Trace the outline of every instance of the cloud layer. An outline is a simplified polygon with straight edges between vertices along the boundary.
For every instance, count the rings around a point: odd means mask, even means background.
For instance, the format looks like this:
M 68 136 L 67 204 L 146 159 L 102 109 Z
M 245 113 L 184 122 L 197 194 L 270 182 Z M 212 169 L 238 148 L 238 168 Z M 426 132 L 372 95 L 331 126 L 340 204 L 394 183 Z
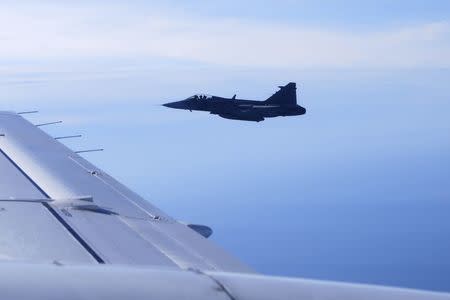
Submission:
M 136 11 L 126 11 L 120 7 L 107 7 L 84 6 L 75 8 L 49 6 L 41 7 L 20 7 L 11 5 L 0 9 L 0 55 L 3 60 L 79 59 L 104 57 L 111 58 L 165 58 L 223 65 L 251 67 L 314 68 L 442 68 L 450 67 L 450 23 L 446 21 L 385 28 L 379 31 L 355 31 L 351 28 L 336 30 L 332 28 L 314 28 L 292 23 L 288 24 L 272 22 L 250 21 L 243 19 L 214 18 L 202 17 L 165 11 L 140 12 Z

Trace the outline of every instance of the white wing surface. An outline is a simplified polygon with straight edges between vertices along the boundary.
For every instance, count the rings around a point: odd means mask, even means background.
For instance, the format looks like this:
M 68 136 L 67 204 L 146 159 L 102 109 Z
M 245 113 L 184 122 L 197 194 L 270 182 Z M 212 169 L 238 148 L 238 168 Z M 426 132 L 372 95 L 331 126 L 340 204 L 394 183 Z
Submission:
M 97 263 L 171 267 L 185 269 L 192 268 L 206 270 L 249 272 L 248 268 L 197 233 L 185 225 L 178 222 L 131 191 L 123 185 L 17 114 L 9 112 L 0 112 L 0 224 L 2 232 L 0 236 L 0 259 L 31 261 L 38 262 L 55 261 L 66 264 L 85 263 Z

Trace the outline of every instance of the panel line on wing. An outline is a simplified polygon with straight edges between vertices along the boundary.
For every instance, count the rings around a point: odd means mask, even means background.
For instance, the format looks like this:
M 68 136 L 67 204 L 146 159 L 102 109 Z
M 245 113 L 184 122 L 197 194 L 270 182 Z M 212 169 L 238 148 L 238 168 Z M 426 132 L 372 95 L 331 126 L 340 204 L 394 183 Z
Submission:
M 44 207 L 59 221 L 62 225 L 83 247 L 98 263 L 103 264 L 105 263 L 103 259 L 90 247 L 87 243 L 56 211 L 48 202 L 41 202 Z M 1 149 L 0 148 L 0 153 L 34 186 L 43 196 L 50 200 L 52 198 L 33 180 Z
M 166 240 L 171 242 L 175 245 L 182 249 L 187 253 L 193 258 L 200 261 L 207 266 L 214 270 L 218 270 L 217 266 L 207 259 L 174 237 L 169 234 L 165 233 L 160 230 L 157 225 L 150 222 L 148 223 L 153 229 L 154 233 L 165 236 Z M 142 234 L 137 228 L 136 232 L 145 240 L 150 243 L 154 246 L 165 255 L 170 258 L 173 262 L 182 268 L 186 268 L 188 266 L 192 265 L 192 261 L 190 261 L 186 264 L 182 265 L 182 261 L 178 258 L 173 257 L 167 253 L 166 249 L 168 249 L 166 244 L 164 247 L 163 243 L 156 244 L 156 239 L 152 239 L 148 236 L 146 234 Z M 135 227 L 124 219 L 120 218 L 121 221 L 131 228 Z M 182 260 L 185 261 L 185 259 Z
M 102 173 L 97 170 L 92 170 L 88 168 L 81 163 L 75 158 L 71 156 L 68 156 L 69 159 L 76 164 L 95 177 L 99 180 L 109 188 L 122 197 L 128 200 L 129 202 L 130 203 L 136 207 L 145 214 L 147 215 L 153 220 L 169 222 L 171 221 L 166 218 L 162 217 L 162 216 L 151 213 L 133 200 L 131 198 L 124 194 L 111 184 L 105 180 L 100 176 L 101 174 Z

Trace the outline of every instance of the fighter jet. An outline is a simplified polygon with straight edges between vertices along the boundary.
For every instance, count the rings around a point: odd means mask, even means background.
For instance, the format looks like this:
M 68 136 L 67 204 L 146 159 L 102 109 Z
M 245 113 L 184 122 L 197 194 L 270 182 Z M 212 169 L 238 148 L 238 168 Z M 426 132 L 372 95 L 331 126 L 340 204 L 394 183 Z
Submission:
M 235 94 L 232 98 L 226 98 L 202 94 L 198 94 L 190 97 L 184 100 L 163 104 L 166 107 L 178 109 L 202 111 L 208 111 L 212 114 L 218 115 L 223 118 L 228 119 L 259 122 L 267 118 L 282 116 L 295 116 L 305 114 L 306 110 L 305 108 L 297 104 L 296 87 L 296 83 L 292 82 L 284 86 L 279 86 L 280 90 L 264 101 L 237 99 Z

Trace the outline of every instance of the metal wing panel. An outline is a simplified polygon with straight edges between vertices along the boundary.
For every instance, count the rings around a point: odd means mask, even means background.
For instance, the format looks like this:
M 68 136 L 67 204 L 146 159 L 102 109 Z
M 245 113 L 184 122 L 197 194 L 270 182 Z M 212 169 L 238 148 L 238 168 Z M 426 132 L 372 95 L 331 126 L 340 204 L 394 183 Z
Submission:
M 191 229 L 184 225 L 177 223 L 168 223 L 168 222 L 153 224 L 136 220 L 128 219 L 127 223 L 138 232 L 142 237 L 156 245 L 163 252 L 168 256 L 182 269 L 193 268 L 205 270 L 238 269 L 242 272 L 250 272 L 249 268 L 243 268 L 241 264 L 235 259 L 226 254 L 223 250 L 219 248 Z
M 172 261 L 182 268 L 192 267 L 193 263 L 198 269 L 213 269 L 220 270 L 228 267 L 242 269 L 242 264 L 214 244 L 205 240 L 205 238 L 194 232 L 188 227 L 179 223 L 144 199 L 110 176 L 83 159 L 79 158 L 74 160 L 89 172 L 96 171 L 96 177 L 107 185 L 123 197 L 133 202 L 139 208 L 151 213 L 143 218 L 138 218 L 122 215 L 120 218 L 142 236 L 145 240 L 149 241 L 169 257 L 171 257 Z M 197 250 L 202 248 L 202 252 Z M 246 268 L 247 273 L 250 270 Z
M 0 288 L 2 292 L 2 299 L 23 299 L 68 300 L 121 300 L 125 299 L 144 300 L 230 300 L 229 296 L 221 289 L 220 285 L 209 278 L 192 272 L 182 271 L 155 270 L 143 268 L 131 268 L 127 266 L 96 266 L 92 267 L 84 266 L 61 266 L 37 264 L 2 263 L 0 267 Z
M 287 278 L 247 275 L 232 273 L 194 272 L 148 268 L 135 268 L 128 266 L 60 266 L 44 264 L 35 264 L 1 263 L 0 268 L 0 289 L 4 299 L 89 300 L 113 300 L 120 299 L 149 300 L 153 299 L 176 300 L 190 299 L 201 300 L 292 300 L 436 300 L 450 300 L 450 294 L 361 285 Z
M 48 211 L 41 203 L 0 202 L 0 260 L 16 260 L 38 262 L 56 262 L 72 264 L 88 264 L 95 263 L 95 261 Z
M 250 274 L 236 274 L 228 273 L 206 272 L 207 275 L 219 282 L 233 295 L 233 299 L 249 299 L 268 300 L 291 299 L 314 300 L 417 300 L 450 300 L 450 294 L 416 290 L 410 289 L 358 284 L 353 284 L 337 282 L 278 277 L 265 276 Z
M 145 265 L 175 267 L 177 266 L 169 257 L 162 252 L 152 243 L 142 238 L 138 233 L 121 221 L 119 216 L 95 213 L 88 211 L 81 211 L 74 209 L 70 209 L 65 211 L 71 214 L 67 219 L 76 231 L 80 233 L 94 251 L 101 256 L 105 263 L 136 265 Z
M 5 155 L 5 154 L 0 151 L 0 200 L 8 199 L 21 198 L 42 198 L 43 196 L 29 180 L 23 175 Z
M 68 263 L 95 263 L 92 258 L 69 233 L 51 214 L 41 202 L 25 202 L 21 200 L 39 199 L 46 198 L 21 171 L 0 150 L 0 260 L 17 260 L 41 262 L 51 262 L 56 261 Z
M 53 200 L 47 204 L 54 212 L 59 220 L 67 225 L 75 237 L 96 260 L 101 263 L 153 265 L 242 272 L 250 272 L 248 268 L 183 224 L 176 221 L 149 203 L 66 147 L 55 140 L 20 116 L 13 113 L 0 113 L 0 129 L 6 135 L 0 138 L 0 147 L 30 179 L 44 195 Z

